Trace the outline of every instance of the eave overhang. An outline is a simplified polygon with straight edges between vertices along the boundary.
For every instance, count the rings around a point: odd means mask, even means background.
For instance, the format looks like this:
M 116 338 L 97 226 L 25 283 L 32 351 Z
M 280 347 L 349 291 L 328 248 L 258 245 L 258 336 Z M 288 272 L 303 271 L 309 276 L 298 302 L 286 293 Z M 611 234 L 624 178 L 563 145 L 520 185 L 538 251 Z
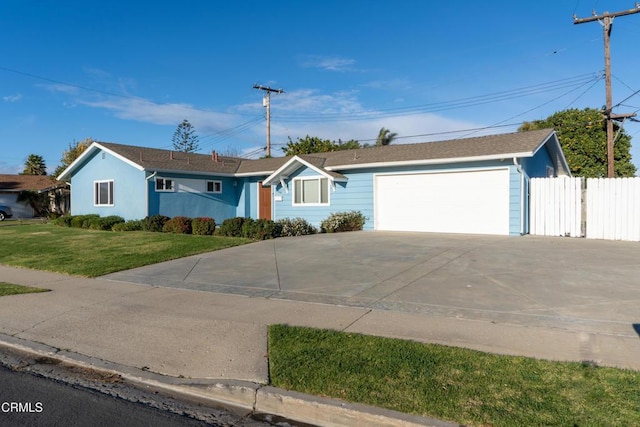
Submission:
M 343 175 L 321 167 L 316 166 L 296 155 L 290 159 L 283 165 L 270 175 L 263 181 L 263 185 L 268 186 L 280 183 L 281 179 L 285 180 L 293 173 L 302 167 L 306 167 L 312 169 L 320 175 L 325 177 L 332 182 L 345 182 L 349 179 Z

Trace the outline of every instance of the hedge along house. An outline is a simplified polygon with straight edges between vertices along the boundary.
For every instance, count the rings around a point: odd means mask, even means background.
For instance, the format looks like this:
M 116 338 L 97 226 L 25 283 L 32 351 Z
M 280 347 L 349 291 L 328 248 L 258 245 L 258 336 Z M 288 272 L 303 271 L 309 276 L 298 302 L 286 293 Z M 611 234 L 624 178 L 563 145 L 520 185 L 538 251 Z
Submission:
M 571 174 L 554 131 L 540 130 L 428 143 L 395 145 L 286 157 L 251 160 L 238 158 L 180 152 L 108 143 L 94 142 L 58 179 L 71 181 L 71 214 L 119 215 L 127 219 L 137 219 L 156 214 L 169 216 L 212 217 L 219 223 L 234 216 L 274 219 L 302 217 L 316 226 L 331 213 L 354 210 L 361 211 L 367 218 L 364 228 L 368 230 L 383 230 L 515 235 L 528 234 L 528 178 L 567 175 Z

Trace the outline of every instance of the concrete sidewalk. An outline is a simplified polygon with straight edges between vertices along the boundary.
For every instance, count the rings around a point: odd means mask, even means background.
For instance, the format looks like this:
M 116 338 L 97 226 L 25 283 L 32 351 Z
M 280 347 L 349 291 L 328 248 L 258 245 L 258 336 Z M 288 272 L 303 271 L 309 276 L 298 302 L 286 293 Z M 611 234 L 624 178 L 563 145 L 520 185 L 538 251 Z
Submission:
M 114 280 L 118 277 L 91 279 L 0 266 L 0 281 L 49 288 L 53 292 L 0 297 L 0 342 L 125 372 L 137 378 L 156 374 L 149 381 L 254 410 L 258 391 L 271 397 L 262 409 L 276 412 L 278 402 L 299 402 L 290 406 L 302 410 L 302 414 L 282 413 L 278 415 L 311 423 L 315 421 L 299 418 L 332 411 L 316 409 L 328 404 L 337 411 L 351 409 L 340 403 L 322 401 L 261 387 L 268 382 L 267 345 L 267 325 L 277 323 L 324 328 L 466 347 L 495 353 L 521 355 L 554 360 L 592 361 L 598 364 L 640 369 L 640 338 L 629 321 L 639 300 L 628 298 L 637 294 L 635 252 L 622 256 L 615 277 L 623 286 L 619 292 L 608 286 L 590 288 L 589 271 L 545 273 L 531 281 L 540 288 L 551 275 L 564 274 L 560 282 L 576 287 L 572 281 L 582 279 L 586 295 L 608 292 L 607 298 L 579 297 L 575 306 L 569 307 L 557 289 L 542 288 L 546 298 L 559 300 L 557 308 L 531 309 L 540 303 L 520 292 L 514 297 L 516 283 L 524 276 L 511 259 L 506 268 L 476 277 L 460 271 L 461 265 L 470 266 L 478 258 L 491 270 L 509 260 L 509 256 L 526 244 L 525 239 L 488 240 L 474 237 L 443 240 L 431 236 L 429 241 L 437 243 L 437 256 L 428 255 L 430 248 L 423 245 L 424 260 L 415 260 L 415 245 L 390 255 L 384 265 L 350 262 L 359 267 L 354 271 L 326 273 L 339 286 L 330 293 L 325 286 L 314 292 L 307 280 L 301 288 L 287 290 L 287 284 L 303 280 L 297 271 L 286 270 L 294 264 L 284 256 L 305 257 L 293 244 L 309 247 L 311 241 L 281 239 L 282 251 L 274 258 L 274 242 L 265 242 L 142 268 L 150 269 L 164 287 Z M 184 278 L 182 267 L 200 277 L 226 277 L 220 266 L 232 261 L 244 247 L 244 260 L 252 253 L 257 258 L 267 253 L 264 264 L 278 260 L 276 289 L 251 289 L 237 284 L 232 293 L 221 293 L 225 289 L 186 289 L 165 273 L 171 272 Z M 453 292 L 442 284 L 447 276 L 454 277 L 458 293 L 471 285 L 482 290 L 480 279 L 490 282 L 499 276 L 497 289 L 508 289 L 504 295 L 496 294 L 492 303 L 484 296 L 475 298 L 478 305 L 461 308 L 437 303 L 436 294 L 449 299 Z M 389 238 L 385 235 L 353 233 L 348 237 L 314 239 L 321 251 L 336 243 L 352 253 L 351 240 Z M 342 291 L 340 277 L 362 274 L 360 269 L 369 270 L 372 282 L 362 282 L 355 296 Z M 590 319 L 576 316 L 586 308 L 614 302 L 618 310 L 592 308 Z M 556 257 L 545 240 L 540 248 L 532 250 L 532 256 Z M 407 424 L 445 425 L 433 420 L 411 417 Z M 508 310 L 498 311 L 481 308 L 505 302 L 511 303 Z M 143 277 L 142 270 L 121 273 L 129 277 Z M 589 242 L 573 255 L 577 259 L 584 255 Z M 576 244 L 574 240 L 553 241 L 551 245 Z M 463 251 L 453 246 L 463 243 L 476 249 Z M 425 286 L 441 291 L 425 296 Z M 369 298 L 382 288 L 385 298 Z M 486 248 L 497 242 L 503 246 L 500 250 Z M 618 250 L 638 249 L 622 244 Z M 518 311 L 513 308 L 516 302 L 523 305 Z M 253 281 L 251 269 L 246 283 Z M 199 271 L 194 265 L 212 272 Z M 386 414 L 392 419 L 400 414 Z M 343 412 L 339 417 L 350 420 Z M 327 281 L 318 275 L 321 284 Z
M 223 405 L 232 408 L 244 416 L 249 413 L 270 414 L 310 424 L 325 425 L 416 426 L 420 425 L 450 427 L 454 424 L 367 406 L 301 394 L 265 386 L 268 381 L 267 340 L 267 324 L 281 323 L 346 330 L 366 314 L 366 310 L 296 302 L 278 301 L 121 283 L 100 279 L 87 279 L 0 265 L 0 280 L 11 283 L 48 288 L 53 292 L 9 296 L 0 299 L 0 347 L 29 353 L 36 357 L 45 356 L 86 368 L 116 372 L 128 382 L 216 405 Z

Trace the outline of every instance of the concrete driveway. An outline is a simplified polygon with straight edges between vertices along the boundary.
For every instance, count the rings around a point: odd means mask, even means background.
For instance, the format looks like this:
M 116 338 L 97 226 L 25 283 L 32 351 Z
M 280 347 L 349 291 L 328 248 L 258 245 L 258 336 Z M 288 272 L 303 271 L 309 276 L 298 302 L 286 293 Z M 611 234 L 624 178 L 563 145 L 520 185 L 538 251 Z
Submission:
M 354 232 L 275 239 L 107 275 L 106 279 L 157 286 L 276 299 L 311 302 L 484 321 L 637 337 L 640 333 L 640 244 L 567 238 L 516 237 L 380 232 Z

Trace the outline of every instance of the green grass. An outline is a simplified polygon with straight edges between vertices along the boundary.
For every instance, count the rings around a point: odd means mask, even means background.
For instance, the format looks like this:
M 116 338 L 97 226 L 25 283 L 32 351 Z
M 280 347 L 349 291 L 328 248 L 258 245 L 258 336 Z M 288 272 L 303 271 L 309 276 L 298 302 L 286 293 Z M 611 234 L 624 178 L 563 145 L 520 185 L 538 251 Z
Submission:
M 274 386 L 310 394 L 331 397 L 476 426 L 623 426 L 640 425 L 640 372 L 595 366 L 591 364 L 544 361 L 530 358 L 495 355 L 466 349 L 324 330 L 274 325 L 269 328 L 269 357 L 271 382 Z
M 0 297 L 4 296 L 22 294 L 33 293 L 48 292 L 49 289 L 40 288 L 23 286 L 4 282 L 0 282 Z
M 221 249 L 246 243 L 251 240 L 239 238 L 185 235 L 165 233 L 137 232 L 116 232 L 98 231 L 61 227 L 50 224 L 33 224 L 20 226 L 0 228 L 0 247 L 5 248 L 0 253 L 0 264 L 43 270 L 90 277 L 94 277 L 114 272 L 187 256 Z

